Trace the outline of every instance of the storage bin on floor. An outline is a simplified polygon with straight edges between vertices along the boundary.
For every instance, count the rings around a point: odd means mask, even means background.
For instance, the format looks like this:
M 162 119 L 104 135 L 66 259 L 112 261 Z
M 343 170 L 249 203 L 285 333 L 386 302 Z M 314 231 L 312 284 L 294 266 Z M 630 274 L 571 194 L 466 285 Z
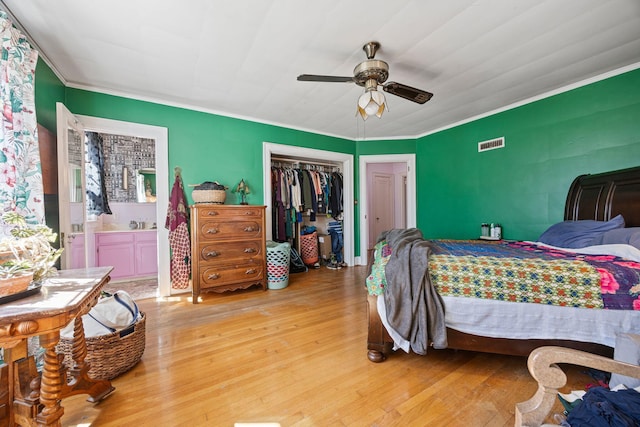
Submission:
M 314 230 L 314 232 L 300 236 L 300 247 L 301 257 L 303 261 L 306 265 L 313 265 L 319 262 L 318 247 L 318 243 L 317 234 Z
M 290 258 L 290 244 L 287 242 L 279 243 L 271 241 L 268 241 L 266 247 L 267 269 L 268 285 L 268 289 L 280 289 L 288 287 Z

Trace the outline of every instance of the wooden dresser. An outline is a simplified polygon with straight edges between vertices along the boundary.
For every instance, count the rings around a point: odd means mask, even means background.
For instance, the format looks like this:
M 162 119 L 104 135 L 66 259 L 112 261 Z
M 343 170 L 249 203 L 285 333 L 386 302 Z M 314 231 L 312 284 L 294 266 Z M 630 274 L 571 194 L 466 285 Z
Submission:
M 265 206 L 245 205 L 225 205 L 205 203 L 198 203 L 191 206 L 193 303 L 197 303 L 201 292 L 220 292 L 247 288 L 254 285 L 260 285 L 265 291 L 267 288 L 265 224 Z

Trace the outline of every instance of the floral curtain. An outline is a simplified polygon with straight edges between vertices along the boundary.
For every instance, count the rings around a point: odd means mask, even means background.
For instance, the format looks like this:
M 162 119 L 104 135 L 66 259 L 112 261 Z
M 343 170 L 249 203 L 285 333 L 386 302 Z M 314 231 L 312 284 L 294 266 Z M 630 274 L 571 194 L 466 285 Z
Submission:
M 24 216 L 28 222 L 33 224 L 44 223 L 44 199 L 36 120 L 34 83 L 38 52 L 31 48 L 25 36 L 13 26 L 5 11 L 0 11 L 0 41 L 1 45 L 0 62 L 0 98 L 2 113 L 0 128 L 0 208 L 2 212 L 15 211 Z

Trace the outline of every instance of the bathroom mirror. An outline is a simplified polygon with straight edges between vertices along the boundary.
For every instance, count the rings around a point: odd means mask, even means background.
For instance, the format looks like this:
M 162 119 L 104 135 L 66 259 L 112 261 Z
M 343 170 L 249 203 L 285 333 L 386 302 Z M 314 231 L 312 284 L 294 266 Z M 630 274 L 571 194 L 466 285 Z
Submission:
M 156 194 L 155 175 L 155 140 L 148 138 L 99 132 L 103 142 L 105 180 L 106 192 L 109 203 L 147 203 L 154 202 Z

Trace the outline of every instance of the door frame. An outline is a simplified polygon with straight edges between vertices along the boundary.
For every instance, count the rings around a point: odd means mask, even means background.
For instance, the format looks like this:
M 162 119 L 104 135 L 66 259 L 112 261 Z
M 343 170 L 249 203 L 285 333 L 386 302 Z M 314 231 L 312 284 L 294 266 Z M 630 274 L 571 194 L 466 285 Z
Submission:
M 78 119 L 63 103 L 56 102 L 57 149 L 58 193 L 59 241 L 60 247 L 64 249 L 60 258 L 60 265 L 62 269 L 70 269 L 72 262 L 71 241 L 78 237 L 72 234 L 70 194 L 68 131 L 72 129 L 82 137 L 84 143 L 85 131 L 83 125 Z M 85 155 L 80 155 L 81 181 L 82 190 L 86 186 L 85 177 Z M 86 193 L 82 191 L 82 208 L 83 224 L 87 222 L 86 213 Z M 87 241 L 87 234 L 83 232 L 84 246 L 84 267 L 88 266 Z
M 169 201 L 169 182 L 168 149 L 168 129 L 164 127 L 108 119 L 90 116 L 75 115 L 83 124 L 85 131 L 91 131 L 110 134 L 135 136 L 155 140 L 156 184 L 156 213 L 158 256 L 158 296 L 165 297 L 171 295 L 169 235 L 168 230 L 163 226 L 167 211 L 166 211 Z
M 367 249 L 369 244 L 368 233 L 369 228 L 368 213 L 368 195 L 369 189 L 367 183 L 367 167 L 369 164 L 402 163 L 406 164 L 407 183 L 406 192 L 406 228 L 416 227 L 416 195 L 415 154 L 389 154 L 387 155 L 363 155 L 359 156 L 359 190 L 360 224 L 360 261 L 361 265 L 367 265 Z
M 354 188 L 353 155 L 348 154 L 267 142 L 263 142 L 263 199 L 266 206 L 266 240 L 272 239 L 272 225 L 271 220 L 272 208 L 271 203 L 272 199 L 271 172 L 271 155 L 292 157 L 297 159 L 311 161 L 327 161 L 339 163 L 343 177 L 343 215 L 344 261 L 349 265 L 355 265 L 356 260 L 354 256 L 355 227 L 354 222 Z

